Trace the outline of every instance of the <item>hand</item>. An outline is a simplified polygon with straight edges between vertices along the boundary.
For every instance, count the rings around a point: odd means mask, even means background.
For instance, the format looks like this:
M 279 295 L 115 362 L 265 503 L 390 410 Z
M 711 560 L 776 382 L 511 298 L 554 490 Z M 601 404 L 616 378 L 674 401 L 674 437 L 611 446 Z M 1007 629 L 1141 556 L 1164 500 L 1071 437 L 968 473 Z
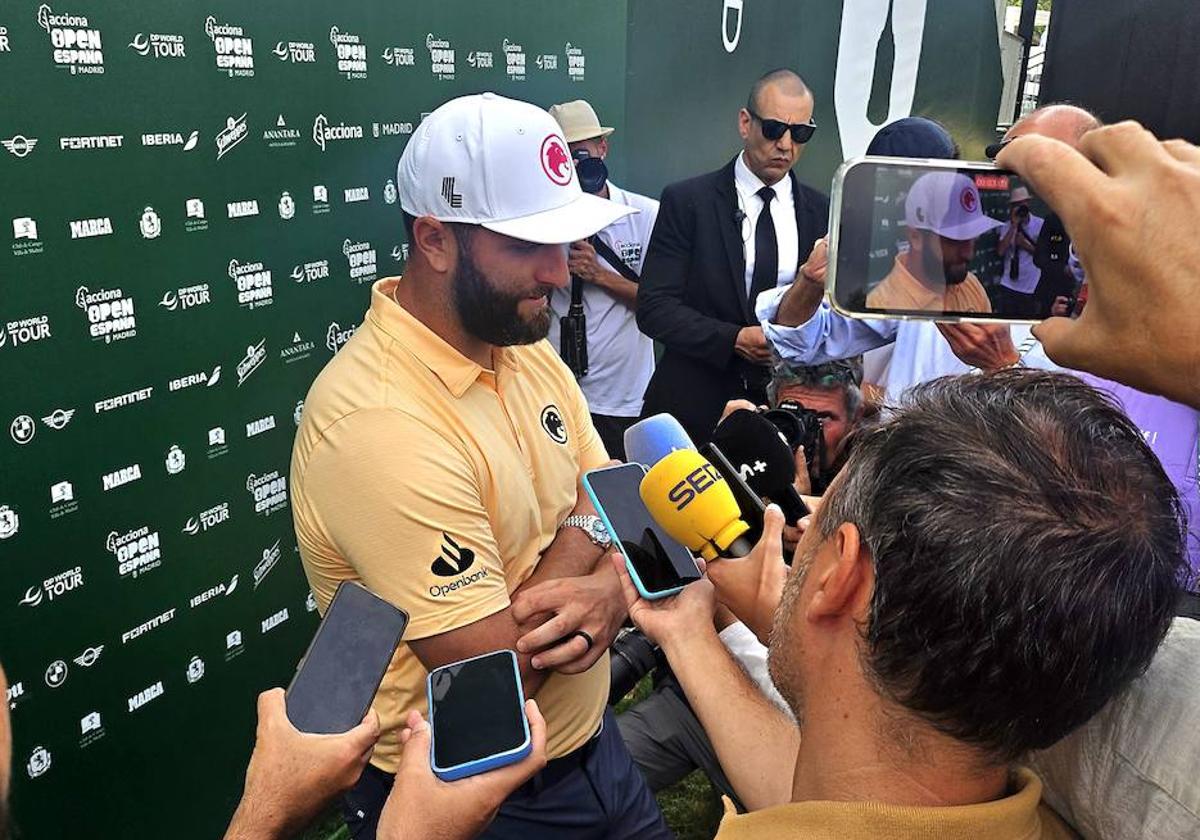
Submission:
M 591 667 L 608 648 L 627 615 L 619 583 L 610 565 L 602 561 L 590 575 L 553 579 L 518 592 L 512 599 L 512 617 L 527 630 L 517 641 L 518 653 L 533 654 L 531 666 L 540 670 L 553 669 L 566 674 L 581 673 Z M 590 648 L 582 637 L 569 635 L 581 629 L 594 639 Z M 550 618 L 539 621 L 547 613 Z
M 595 282 L 600 272 L 604 270 L 599 263 L 595 248 L 587 240 L 580 240 L 570 244 L 568 254 L 568 267 L 571 274 L 577 276 L 582 280 L 590 283 Z
M 760 411 L 758 407 L 748 400 L 742 399 L 736 399 L 727 402 L 721 414 L 719 422 L 727 418 L 729 415 L 738 410 L 748 410 L 754 412 Z
M 806 453 L 803 445 L 797 447 L 794 456 L 796 474 L 794 485 L 798 493 L 802 495 L 809 495 L 812 491 L 812 482 Z
M 247 770 L 243 795 L 226 836 L 227 840 L 291 836 L 298 833 L 335 797 L 354 786 L 371 755 L 380 732 L 377 714 L 371 709 L 357 727 L 341 735 L 300 733 L 286 716 L 283 688 L 274 688 L 259 695 L 257 704 L 258 722 L 255 745 Z
M 490 823 L 504 800 L 546 765 L 546 725 L 535 700 L 530 699 L 525 702 L 525 712 L 529 721 L 532 749 L 529 756 L 517 763 L 452 782 L 443 782 L 432 773 L 429 760 L 431 738 L 429 725 L 416 710 L 409 713 L 406 728 L 399 735 L 404 746 L 392 790 L 381 813 L 377 835 L 380 840 L 468 840 L 483 832 Z
M 1070 306 L 1071 298 L 1064 296 L 1057 296 L 1054 301 L 1051 307 L 1051 315 L 1055 317 L 1067 317 L 1071 315 Z
M 764 515 L 763 535 L 750 554 L 743 558 L 722 558 L 708 563 L 707 575 L 715 587 L 717 598 L 751 629 L 762 643 L 766 644 L 775 611 L 781 598 L 788 571 L 783 555 L 782 536 L 784 517 L 778 505 L 769 505 Z
M 1007 324 L 949 323 L 937 323 L 937 327 L 947 341 L 953 353 L 966 364 L 984 371 L 992 371 L 1018 364 L 1020 357 L 1012 341 L 1010 329 Z
M 808 258 L 798 272 L 801 279 L 809 283 L 824 288 L 826 279 L 828 266 L 828 249 L 826 236 L 816 241 Z
M 751 326 L 741 328 L 737 335 L 735 346 L 735 352 L 748 361 L 761 364 L 768 364 L 771 360 L 771 350 L 770 345 L 766 338 L 761 326 Z
M 1086 133 L 1075 150 L 1053 139 L 1025 136 L 1007 145 L 998 158 L 998 165 L 1016 170 L 1064 221 L 1083 264 L 1090 288 L 1088 303 L 1077 319 L 1052 318 L 1033 328 L 1051 358 L 1064 367 L 1083 370 L 1200 407 L 1200 298 L 1197 294 L 1200 245 L 1192 227 L 1200 214 L 1200 149 L 1177 139 L 1162 144 L 1136 123 L 1125 122 Z
M 716 601 L 712 584 L 704 578 L 686 585 L 678 594 L 653 601 L 641 598 L 629 576 L 622 557 L 615 555 L 612 559 L 613 568 L 620 582 L 630 619 L 648 638 L 668 651 L 679 643 L 687 645 L 687 640 L 706 630 L 714 630 Z

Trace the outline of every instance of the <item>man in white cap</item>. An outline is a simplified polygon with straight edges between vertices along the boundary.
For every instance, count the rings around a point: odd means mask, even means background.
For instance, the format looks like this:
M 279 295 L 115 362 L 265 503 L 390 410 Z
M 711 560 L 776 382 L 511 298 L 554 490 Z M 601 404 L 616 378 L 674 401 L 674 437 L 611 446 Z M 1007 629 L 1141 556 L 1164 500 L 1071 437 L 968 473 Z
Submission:
M 897 256 L 893 270 L 867 295 L 867 306 L 873 308 L 914 311 L 991 312 L 991 305 L 983 286 L 968 267 L 974 256 L 976 238 L 1002 225 L 983 213 L 978 190 L 970 177 L 960 173 L 948 171 L 925 173 L 912 184 L 905 199 L 906 236 L 910 250 Z
M 602 126 L 594 109 L 586 100 L 575 100 L 549 108 L 568 143 L 583 190 L 639 211 L 623 217 L 590 238 L 571 243 L 568 260 L 572 284 L 551 294 L 552 321 L 549 339 L 576 375 L 588 403 L 594 425 L 610 455 L 624 461 L 624 432 L 640 416 L 644 393 L 654 369 L 653 341 L 638 329 L 635 317 L 638 282 L 659 206 L 656 200 L 620 188 L 609 180 L 605 161 L 613 128 Z
M 547 766 L 505 802 L 487 836 L 522 837 L 594 836 L 611 838 L 668 836 L 659 809 L 606 713 L 609 671 L 607 646 L 626 615 L 615 573 L 603 556 L 612 543 L 579 485 L 581 474 L 608 461 L 574 377 L 545 339 L 550 324 L 549 293 L 568 284 L 567 243 L 587 238 L 632 210 L 581 191 L 564 136 L 548 113 L 531 105 L 487 93 L 451 100 L 423 120 L 400 158 L 397 181 L 411 253 L 404 275 L 376 282 L 364 323 L 317 378 L 306 400 L 292 460 L 293 514 L 304 572 L 323 611 L 343 580 L 355 580 L 408 612 L 411 622 L 373 703 L 383 731 L 370 763 L 343 803 L 352 838 L 372 838 L 402 752 L 400 735 L 408 710 L 426 711 L 425 674 L 437 666 L 498 649 L 516 649 L 526 695 L 535 696 L 547 722 Z
M 1038 242 L 1044 222 L 1043 218 L 1032 213 L 1030 208 L 1031 194 L 1023 185 L 1012 190 L 1009 200 L 1009 220 L 1001 234 L 998 252 L 1004 260 L 998 293 L 997 309 L 1001 314 L 1029 318 L 1028 313 L 1036 311 L 1035 294 L 1041 278 L 1041 271 L 1034 261 Z

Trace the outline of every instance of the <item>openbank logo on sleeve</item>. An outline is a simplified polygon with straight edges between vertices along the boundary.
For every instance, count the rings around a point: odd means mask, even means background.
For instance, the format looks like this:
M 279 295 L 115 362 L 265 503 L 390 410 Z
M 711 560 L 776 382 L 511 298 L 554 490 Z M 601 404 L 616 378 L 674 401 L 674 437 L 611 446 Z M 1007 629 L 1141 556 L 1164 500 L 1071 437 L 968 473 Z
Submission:
M 18 134 L 9 139 L 0 141 L 4 148 L 18 158 L 24 158 L 33 151 L 39 141 L 35 138 L 29 138 L 22 135 Z
M 322 152 L 326 151 L 328 143 L 338 141 L 363 139 L 363 129 L 361 125 L 356 125 L 343 123 L 331 124 L 324 114 L 318 114 L 314 120 L 312 135 L 313 140 Z
M 426 46 L 430 56 L 430 67 L 432 75 L 438 80 L 451 81 L 455 79 L 455 51 L 449 41 L 444 39 L 435 37 L 432 33 L 428 33 L 426 39 Z
M 282 555 L 279 539 L 273 545 L 262 551 L 261 557 L 253 569 L 253 589 L 257 590 L 265 578 L 276 566 Z
M 228 24 L 219 24 L 213 16 L 209 15 L 205 20 L 204 31 L 213 42 L 216 68 L 232 77 L 250 77 L 254 76 L 253 39 L 246 35 L 241 27 Z
M 211 303 L 211 291 L 208 283 L 181 287 L 165 292 L 158 304 L 169 311 L 184 311 Z
M 189 518 L 182 529 L 182 532 L 193 536 L 207 531 L 229 520 L 230 516 L 229 502 L 222 502 L 201 512 L 195 516 Z
M 336 52 L 338 74 L 344 74 L 347 79 L 367 79 L 367 48 L 358 35 L 342 31 L 336 26 L 331 26 L 329 35 L 330 41 Z
M 185 36 L 178 34 L 168 34 L 152 33 L 146 34 L 138 32 L 127 46 L 140 56 L 151 56 L 156 59 L 181 59 L 186 57 Z
M 573 46 L 570 41 L 565 44 L 565 54 L 567 58 L 568 66 L 568 75 L 571 81 L 576 82 L 582 82 L 585 80 L 586 64 L 586 56 L 581 48 Z
M 84 580 L 81 565 L 44 579 L 40 586 L 36 585 L 29 587 L 19 601 L 19 605 L 31 607 L 37 607 L 45 603 L 51 603 L 68 593 L 84 587 Z
M 257 344 L 247 346 L 245 356 L 239 362 L 237 366 L 238 382 L 238 388 L 259 368 L 266 359 L 265 338 Z
M 483 567 L 473 573 L 467 574 L 475 561 L 475 551 L 461 544 L 444 531 L 440 555 L 433 560 L 430 570 L 436 575 L 443 578 L 458 578 L 446 584 L 434 584 L 429 587 L 429 594 L 434 597 L 443 597 L 487 577 L 489 571 Z
M 295 63 L 315 63 L 315 44 L 311 42 L 279 41 L 272 52 L 280 61 Z
M 249 135 L 246 120 L 248 112 L 244 112 L 241 116 L 235 117 L 231 115 L 226 118 L 225 125 L 215 136 L 215 143 L 217 151 L 217 159 L 219 160 Z
M 43 3 L 37 10 L 35 22 L 49 34 L 52 50 L 52 58 L 57 67 L 69 69 L 71 74 L 104 74 L 104 61 L 101 32 L 92 26 L 86 16 L 58 13 L 53 12 L 49 5 Z
M 272 273 L 260 262 L 241 263 L 234 258 L 228 265 L 228 276 L 235 282 L 238 304 L 251 310 L 271 305 L 273 300 Z
M 136 321 L 134 301 L 131 295 L 126 295 L 120 288 L 91 291 L 87 286 L 82 286 L 77 289 L 75 296 L 75 305 L 85 313 L 89 334 L 93 341 L 103 340 L 106 344 L 136 336 Z
M 288 502 L 287 485 L 287 477 L 276 470 L 263 475 L 250 474 L 247 478 L 246 487 L 252 498 L 255 513 L 264 516 L 268 516 L 286 508 Z
M 159 532 L 150 530 L 147 525 L 125 533 L 110 532 L 106 541 L 106 547 L 117 559 L 119 576 L 135 578 L 161 565 L 162 557 Z
M 376 279 L 377 263 L 377 254 L 370 242 L 353 242 L 349 239 L 344 239 L 342 250 L 348 262 L 350 278 L 355 284 L 373 283 Z

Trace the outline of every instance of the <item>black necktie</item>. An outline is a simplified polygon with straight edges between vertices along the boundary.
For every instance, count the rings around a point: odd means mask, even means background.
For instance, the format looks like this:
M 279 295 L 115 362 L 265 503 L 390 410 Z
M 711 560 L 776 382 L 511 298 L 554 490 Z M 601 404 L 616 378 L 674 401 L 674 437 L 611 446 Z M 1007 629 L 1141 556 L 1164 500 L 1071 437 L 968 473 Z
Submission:
M 764 202 L 756 223 L 755 236 L 755 253 L 750 294 L 751 306 L 761 292 L 775 287 L 778 279 L 778 249 L 775 228 L 771 213 L 771 202 L 776 196 L 773 187 L 763 187 L 756 193 Z

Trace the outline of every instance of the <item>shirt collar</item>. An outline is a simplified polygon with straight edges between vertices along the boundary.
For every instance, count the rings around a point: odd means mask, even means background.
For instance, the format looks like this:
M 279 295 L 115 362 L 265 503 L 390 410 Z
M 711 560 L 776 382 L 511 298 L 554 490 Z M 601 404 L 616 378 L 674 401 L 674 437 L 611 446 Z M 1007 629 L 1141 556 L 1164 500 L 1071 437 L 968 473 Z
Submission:
M 745 161 L 745 151 L 739 153 L 735 161 L 734 168 L 735 183 L 739 191 L 745 196 L 755 196 L 760 189 L 767 185 L 756 175 L 749 168 Z M 790 171 L 787 175 L 772 187 L 775 191 L 777 200 L 789 203 L 792 199 L 792 179 Z

